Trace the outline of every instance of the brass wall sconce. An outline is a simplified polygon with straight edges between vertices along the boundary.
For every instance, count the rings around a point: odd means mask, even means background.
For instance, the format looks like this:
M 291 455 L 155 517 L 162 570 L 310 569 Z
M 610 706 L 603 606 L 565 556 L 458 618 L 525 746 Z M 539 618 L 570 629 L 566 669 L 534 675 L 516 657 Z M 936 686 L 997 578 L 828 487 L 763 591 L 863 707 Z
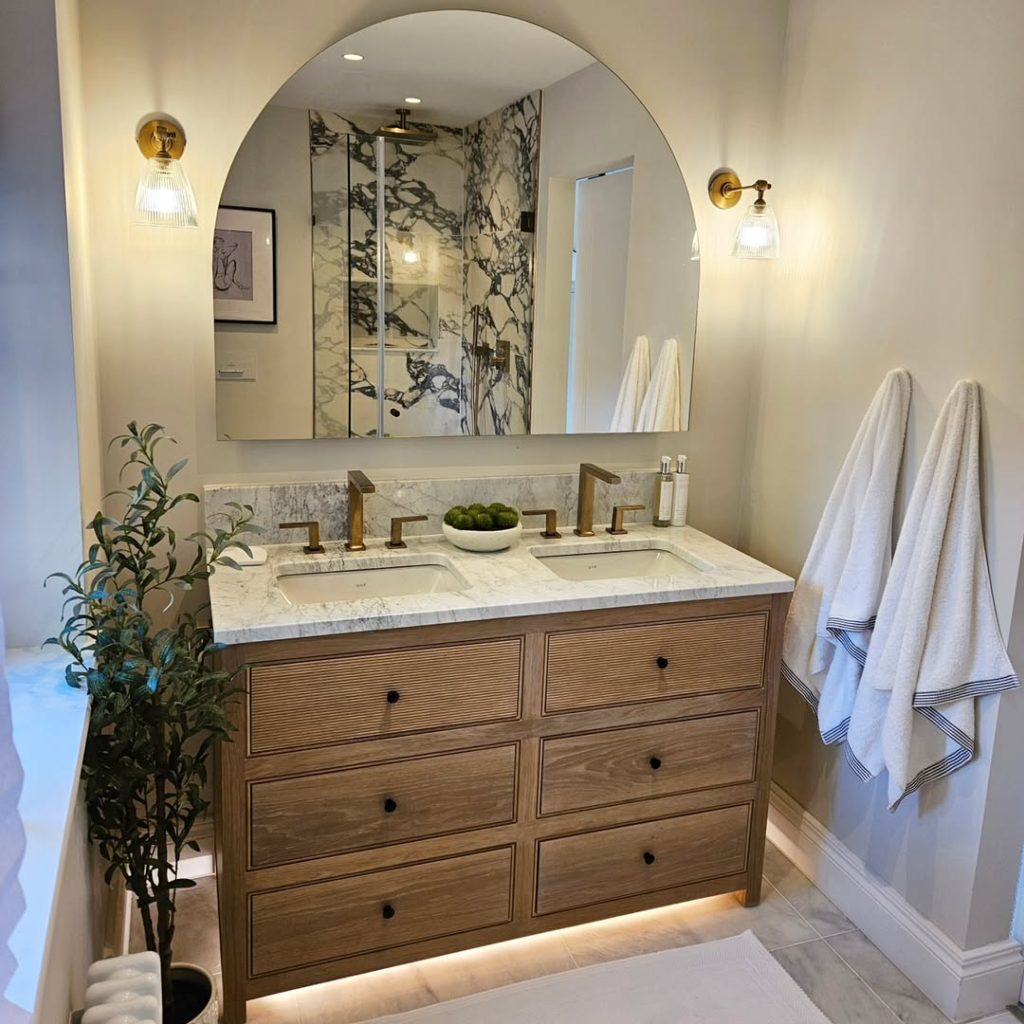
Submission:
M 136 139 L 138 147 L 147 160 L 146 166 L 138 185 L 135 202 L 137 223 L 150 226 L 181 227 L 194 227 L 198 225 L 196 202 L 191 185 L 180 163 L 186 142 L 185 135 L 181 126 L 169 120 L 159 118 L 146 121 L 140 129 Z
M 771 183 L 762 178 L 749 185 L 743 185 L 734 171 L 728 168 L 721 168 L 713 174 L 708 183 L 708 191 L 711 202 L 719 209 L 730 209 L 739 203 L 743 191 L 751 189 L 757 191 L 757 198 L 748 210 L 737 229 L 733 252 L 735 257 L 748 259 L 774 259 L 779 256 L 780 244 L 779 228 L 774 212 L 765 201 L 764 193 L 772 188 Z

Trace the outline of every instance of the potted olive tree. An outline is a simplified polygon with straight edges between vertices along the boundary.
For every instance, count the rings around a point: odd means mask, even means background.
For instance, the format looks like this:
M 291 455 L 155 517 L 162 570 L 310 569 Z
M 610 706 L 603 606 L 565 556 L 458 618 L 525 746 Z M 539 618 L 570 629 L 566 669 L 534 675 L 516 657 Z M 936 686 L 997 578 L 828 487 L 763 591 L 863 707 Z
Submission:
M 121 474 L 127 488 L 113 494 L 124 508 L 117 519 L 98 513 L 89 525 L 94 539 L 74 575 L 53 574 L 65 584 L 64 622 L 60 634 L 46 642 L 63 648 L 73 659 L 66 673 L 69 685 L 87 688 L 92 703 L 83 770 L 89 837 L 107 862 L 106 881 L 120 874 L 138 907 L 147 948 L 160 955 L 165 1024 L 216 1019 L 216 1003 L 209 973 L 200 968 L 172 963 L 177 892 L 196 883 L 178 876 L 178 864 L 185 848 L 199 849 L 189 835 L 198 818 L 209 808 L 206 786 L 211 753 L 231 732 L 226 706 L 235 689 L 231 676 L 214 665 L 215 642 L 202 612 L 182 609 L 180 598 L 222 565 L 238 567 L 227 552 L 233 545 L 249 551 L 238 537 L 255 531 L 251 506 L 231 505 L 222 528 L 178 538 L 168 519 L 180 504 L 200 501 L 194 493 L 172 493 L 171 483 L 188 460 L 179 460 L 164 473 L 156 463 L 156 447 L 170 439 L 156 423 L 141 428 L 134 422 L 111 445 L 120 445 L 127 457 Z

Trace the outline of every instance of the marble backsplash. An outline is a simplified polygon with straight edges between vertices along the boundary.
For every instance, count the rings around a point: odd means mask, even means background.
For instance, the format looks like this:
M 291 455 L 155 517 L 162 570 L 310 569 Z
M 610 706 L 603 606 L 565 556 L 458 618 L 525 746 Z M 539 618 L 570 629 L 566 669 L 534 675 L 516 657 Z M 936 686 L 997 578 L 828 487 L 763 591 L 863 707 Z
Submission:
M 364 497 L 365 537 L 380 538 L 388 536 L 391 517 L 418 514 L 428 515 L 428 521 L 406 524 L 406 534 L 439 534 L 443 515 L 452 505 L 501 501 L 517 508 L 557 508 L 560 531 L 570 533 L 576 518 L 578 476 L 576 472 L 532 475 L 408 480 L 375 479 L 376 492 Z M 239 485 L 209 485 L 204 488 L 204 512 L 208 525 L 217 525 L 216 515 L 231 501 L 254 506 L 256 523 L 267 530 L 258 540 L 269 544 L 298 542 L 304 538 L 301 530 L 278 530 L 279 522 L 319 520 L 323 542 L 341 541 L 346 537 L 348 513 L 347 480 Z M 645 512 L 627 513 L 627 521 L 651 523 L 655 470 L 617 470 L 623 482 L 618 485 L 595 484 L 594 523 L 606 526 L 610 521 L 613 504 L 645 504 Z M 524 520 L 526 530 L 543 528 L 542 517 Z

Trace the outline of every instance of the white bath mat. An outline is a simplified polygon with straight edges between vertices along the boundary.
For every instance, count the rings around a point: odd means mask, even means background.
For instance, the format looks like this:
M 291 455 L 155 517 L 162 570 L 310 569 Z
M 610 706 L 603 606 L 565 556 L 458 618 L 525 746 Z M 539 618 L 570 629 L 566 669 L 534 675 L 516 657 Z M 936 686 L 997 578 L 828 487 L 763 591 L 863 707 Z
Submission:
M 379 1019 L 378 1024 L 600 1024 L 830 1024 L 827 1020 L 750 931 L 736 937 L 564 972 Z

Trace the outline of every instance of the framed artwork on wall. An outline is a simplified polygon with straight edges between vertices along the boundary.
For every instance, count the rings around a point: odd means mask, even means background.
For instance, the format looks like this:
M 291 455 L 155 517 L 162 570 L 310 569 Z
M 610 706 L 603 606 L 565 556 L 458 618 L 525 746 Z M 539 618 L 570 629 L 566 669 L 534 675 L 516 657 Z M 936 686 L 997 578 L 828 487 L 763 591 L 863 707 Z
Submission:
M 214 319 L 219 322 L 276 324 L 276 256 L 275 211 L 271 209 L 219 206 L 213 241 L 212 264 L 214 300 Z

